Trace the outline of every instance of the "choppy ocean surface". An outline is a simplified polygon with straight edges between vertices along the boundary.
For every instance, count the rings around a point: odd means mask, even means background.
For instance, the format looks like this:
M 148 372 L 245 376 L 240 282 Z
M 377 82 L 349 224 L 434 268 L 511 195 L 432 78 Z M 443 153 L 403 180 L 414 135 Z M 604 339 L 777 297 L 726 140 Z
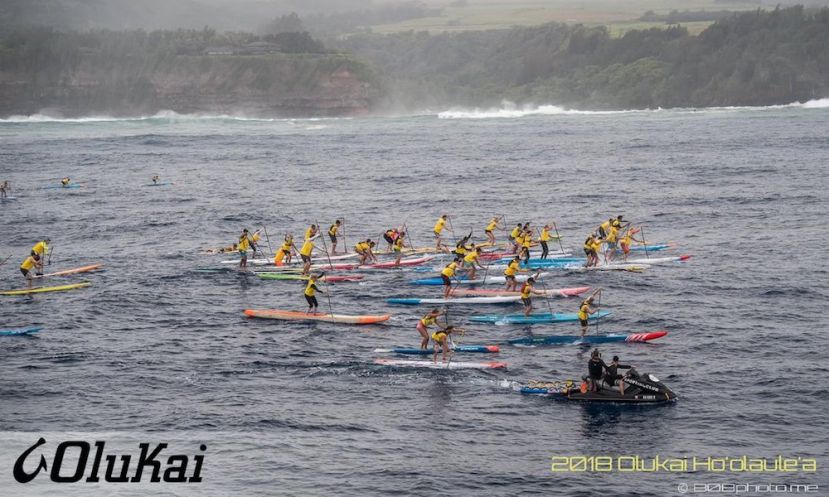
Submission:
M 166 114 L 137 119 L 54 120 L 40 116 L 0 121 L 0 180 L 10 180 L 16 200 L 0 203 L 0 260 L 12 256 L 0 269 L 2 290 L 25 285 L 17 268 L 39 236 L 52 236 L 54 270 L 102 262 L 107 271 L 60 280 L 93 282 L 88 289 L 26 297 L 0 297 L 0 328 L 43 326 L 33 337 L 0 337 L 0 495 L 386 496 L 680 495 L 679 484 L 817 484 L 827 492 L 829 384 L 826 247 L 829 147 L 829 107 L 819 101 L 790 107 L 578 113 L 547 108 L 458 111 L 403 117 L 297 120 L 263 120 Z M 300 236 L 309 223 L 345 219 L 347 244 L 406 222 L 417 246 L 430 245 L 432 224 L 444 212 L 452 214 L 455 233 L 481 232 L 489 216 L 505 214 L 507 222 L 556 220 L 566 247 L 578 250 L 585 234 L 600 221 L 618 213 L 645 226 L 648 241 L 678 243 L 674 254 L 693 254 L 688 265 L 655 267 L 642 273 L 554 273 L 546 286 L 603 286 L 602 308 L 614 312 L 599 331 L 631 332 L 667 329 L 670 335 L 655 343 L 603 345 L 602 352 L 658 376 L 681 397 L 675 404 L 654 407 L 581 405 L 519 395 L 514 385 L 533 379 L 578 379 L 585 372 L 589 349 L 573 346 L 522 348 L 504 346 L 497 358 L 509 364 L 505 372 L 398 370 L 372 365 L 373 348 L 417 344 L 416 318 L 428 309 L 385 305 L 384 297 L 438 295 L 439 289 L 406 284 L 423 273 L 400 271 L 366 273 L 364 282 L 331 285 L 331 304 L 337 313 L 393 313 L 388 325 L 361 328 L 329 324 L 296 324 L 244 319 L 244 308 L 305 309 L 299 282 L 266 281 L 236 273 L 199 274 L 193 268 L 216 265 L 223 257 L 197 255 L 201 249 L 231 244 L 242 228 L 267 227 L 273 246 L 287 230 Z M 138 455 L 139 442 L 170 443 L 166 454 L 205 454 L 202 483 L 52 483 L 46 471 L 26 486 L 12 479 L 13 462 L 42 435 L 48 443 L 36 451 L 51 462 L 57 444 L 65 440 L 107 441 L 109 453 Z M 734 456 L 818 458 L 817 473 L 553 473 L 552 456 Z M 531 327 L 470 325 L 464 343 L 486 343 L 529 334 L 578 333 L 577 323 Z M 470 314 L 519 311 L 516 306 L 452 307 L 449 318 L 461 325 Z M 85 186 L 74 190 L 43 189 L 64 175 Z M 555 312 L 576 312 L 578 299 L 550 301 Z M 145 188 L 154 173 L 174 186 Z M 487 360 L 492 358 L 460 354 L 456 360 Z

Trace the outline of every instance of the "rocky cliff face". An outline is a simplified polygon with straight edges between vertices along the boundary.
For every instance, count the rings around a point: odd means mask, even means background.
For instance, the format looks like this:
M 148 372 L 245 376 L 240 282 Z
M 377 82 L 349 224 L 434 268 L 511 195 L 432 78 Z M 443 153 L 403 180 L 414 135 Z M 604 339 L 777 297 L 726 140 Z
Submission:
M 347 56 L 331 54 L 271 54 L 252 56 L 229 55 L 171 56 L 155 58 L 145 56 L 106 60 L 99 55 L 81 55 L 57 64 L 26 64 L 23 59 L 0 58 L 0 116 L 45 113 L 67 117 L 102 114 L 117 116 L 149 115 L 165 109 L 185 113 L 244 115 L 260 117 L 341 116 L 357 115 L 369 112 L 383 94 L 379 79 L 370 67 Z

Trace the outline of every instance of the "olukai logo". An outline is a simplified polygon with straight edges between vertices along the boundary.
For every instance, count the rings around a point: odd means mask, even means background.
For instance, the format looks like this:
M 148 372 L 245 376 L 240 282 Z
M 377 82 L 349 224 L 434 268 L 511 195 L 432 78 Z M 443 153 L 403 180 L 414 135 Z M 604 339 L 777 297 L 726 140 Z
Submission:
M 169 444 L 160 443 L 151 448 L 151 443 L 138 443 L 139 452 L 136 463 L 132 464 L 133 454 L 106 454 L 106 441 L 94 441 L 94 449 L 87 441 L 66 441 L 59 444 L 55 450 L 50 469 L 46 458 L 42 454 L 34 469 L 26 470 L 24 464 L 31 468 L 32 464 L 27 462 L 34 451 L 47 442 L 42 436 L 36 443 L 21 454 L 16 461 L 13 470 L 14 479 L 21 483 L 28 483 L 35 479 L 42 471 L 49 471 L 49 478 L 55 483 L 75 483 L 84 480 L 89 483 L 97 483 L 103 481 L 113 483 L 134 483 L 142 481 L 176 483 L 198 483 L 202 481 L 201 472 L 207 447 L 203 444 L 198 447 L 202 454 L 192 455 L 179 454 L 161 455 Z M 66 458 L 77 456 L 77 462 L 65 463 Z

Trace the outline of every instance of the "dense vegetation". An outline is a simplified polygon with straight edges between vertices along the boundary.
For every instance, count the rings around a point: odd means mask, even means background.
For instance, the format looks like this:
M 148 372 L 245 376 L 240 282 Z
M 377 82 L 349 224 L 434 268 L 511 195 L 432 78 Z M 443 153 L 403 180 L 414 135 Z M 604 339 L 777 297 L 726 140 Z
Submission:
M 340 47 L 368 59 L 381 68 L 395 90 L 392 100 L 411 108 L 450 104 L 471 105 L 493 105 L 505 99 L 521 103 L 557 103 L 589 108 L 638 108 L 776 104 L 829 96 L 829 9 L 808 10 L 798 7 L 731 14 L 709 26 L 700 36 L 691 36 L 680 26 L 629 32 L 619 38 L 611 38 L 606 28 L 553 23 L 531 28 L 452 34 L 404 33 L 388 35 L 355 35 L 340 42 Z

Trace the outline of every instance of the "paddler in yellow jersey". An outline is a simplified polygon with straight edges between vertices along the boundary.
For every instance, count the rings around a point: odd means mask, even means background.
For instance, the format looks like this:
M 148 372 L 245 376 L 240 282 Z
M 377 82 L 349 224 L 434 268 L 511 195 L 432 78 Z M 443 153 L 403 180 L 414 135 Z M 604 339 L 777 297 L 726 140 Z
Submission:
M 644 243 L 644 240 L 639 240 L 633 236 L 641 230 L 636 228 L 631 225 L 625 231 L 625 233 L 619 241 L 619 245 L 622 250 L 623 256 L 626 262 L 631 249 L 632 242 Z
M 237 246 L 240 256 L 240 262 L 239 266 L 240 270 L 246 270 L 247 262 L 248 250 L 252 249 L 255 254 L 256 246 L 249 233 L 249 229 L 245 228 L 239 238 Z
M 395 265 L 399 266 L 402 256 L 402 251 L 404 247 L 404 238 L 406 233 L 401 231 L 398 235 L 393 244 L 393 250 L 395 257 Z
M 509 235 L 509 240 L 513 247 L 513 253 L 517 253 L 520 246 L 520 244 L 517 240 L 522 233 L 522 224 L 520 223 L 514 228 L 513 228 Z
M 543 295 L 543 292 L 536 291 L 534 288 L 535 279 L 531 277 L 522 285 L 520 292 L 521 300 L 524 305 L 524 315 L 529 316 L 532 310 L 532 304 L 531 295 L 534 294 L 539 295 Z
M 392 228 L 385 231 L 382 236 L 388 245 L 387 252 L 390 253 L 393 251 L 393 247 L 395 240 L 399 237 L 399 232 L 396 228 Z
M 496 217 L 491 219 L 491 221 L 486 225 L 485 229 L 485 233 L 487 237 L 488 241 L 491 245 L 495 245 L 496 241 L 494 233 L 494 230 L 499 229 L 503 229 L 499 223 L 501 217 Z
M 8 197 L 8 194 L 11 190 L 10 182 L 8 181 L 3 181 L 0 185 L 0 199 L 4 199 Z
M 64 187 L 68 187 L 71 182 L 71 179 L 68 177 L 64 177 L 61 181 L 61 186 Z
M 32 287 L 32 280 L 33 276 L 31 273 L 32 269 L 41 272 L 37 274 L 42 274 L 43 265 L 40 256 L 35 254 L 27 257 L 23 262 L 20 267 L 21 272 L 27 281 L 27 287 L 30 288 Z
M 51 248 L 49 245 L 51 238 L 47 237 L 35 244 L 30 251 L 30 255 L 33 256 L 37 255 L 41 263 L 41 268 L 45 260 L 46 262 L 46 256 L 51 253 Z M 41 276 L 42 270 L 36 274 Z
M 523 232 L 520 239 L 521 241 L 521 250 L 522 258 L 526 264 L 530 263 L 529 262 L 530 255 L 530 251 L 533 241 L 532 230 L 528 229 Z
M 548 244 L 552 238 L 550 232 L 551 226 L 545 224 L 540 231 L 539 242 L 542 248 L 542 252 L 540 258 L 545 260 L 548 256 L 549 250 Z
M 306 230 L 304 238 L 305 241 L 316 238 L 318 234 L 318 230 L 317 225 L 313 224 Z
M 608 232 L 615 218 L 610 218 L 604 222 L 599 225 L 596 231 L 598 234 L 598 238 L 604 238 Z
M 331 255 L 335 255 L 338 242 L 338 233 L 342 225 L 341 219 L 335 220 L 335 223 L 330 226 L 328 230 L 328 235 L 332 244 L 331 251 Z
M 359 265 L 363 265 L 370 260 L 377 263 L 377 259 L 373 252 L 373 247 L 377 246 L 370 238 L 356 244 L 354 248 L 357 253 L 361 256 L 360 260 Z
M 594 301 L 595 297 L 601 294 L 602 290 L 601 287 L 592 293 L 588 298 L 582 301 L 579 307 L 578 316 L 581 329 L 581 336 L 584 337 L 588 330 L 589 324 L 589 316 L 598 312 L 598 309 L 592 308 L 591 305 Z
M 437 356 L 440 348 L 442 351 L 442 360 L 444 363 L 447 359 L 447 354 L 451 353 L 450 347 L 451 341 L 450 334 L 455 331 L 454 326 L 451 325 L 432 333 L 431 337 L 434 343 L 434 347 L 433 362 L 437 363 Z
M 304 264 L 302 274 L 305 275 L 309 275 L 312 262 L 312 252 L 315 247 L 313 238 L 307 238 L 304 242 L 299 252 L 301 259 Z
M 604 241 L 606 245 L 605 255 L 605 259 L 606 263 L 610 262 L 616 257 L 617 253 L 617 245 L 619 238 L 619 228 L 615 221 L 611 225 L 607 234 Z
M 515 256 L 508 264 L 507 267 L 504 271 L 504 275 L 506 280 L 506 284 L 505 289 L 509 291 L 516 291 L 517 287 L 517 283 L 516 276 L 520 269 L 520 260 L 519 256 Z
M 451 291 L 452 285 L 451 278 L 455 277 L 455 273 L 460 263 L 460 258 L 456 258 L 445 267 L 441 272 L 441 278 L 443 282 L 444 288 L 444 299 L 448 298 Z
M 598 257 L 598 252 L 601 246 L 601 241 L 598 240 L 595 235 L 591 233 L 584 242 L 583 247 L 586 257 L 586 263 L 585 267 L 589 267 L 596 266 L 599 260 Z
M 416 329 L 422 338 L 420 350 L 427 350 L 430 338 L 428 327 L 434 325 L 441 329 L 437 322 L 438 317 L 445 314 L 444 312 L 439 309 L 435 308 L 419 320 Z
M 436 241 L 436 249 L 439 251 L 443 250 L 443 246 L 442 241 L 441 234 L 449 218 L 448 214 L 443 214 L 437 221 L 433 229 L 434 234 Z
M 322 293 L 326 293 L 317 287 L 316 284 L 318 277 L 314 275 L 310 275 L 304 291 L 304 296 L 309 306 L 307 313 L 308 314 L 317 312 L 318 304 L 315 294 L 316 290 Z
M 290 234 L 286 234 L 284 238 L 283 243 L 277 251 L 274 258 L 274 264 L 277 266 L 281 266 L 285 264 L 290 264 L 292 260 L 292 254 L 298 252 L 293 241 L 293 236 Z
M 475 280 L 476 276 L 476 267 L 482 269 L 486 269 L 479 263 L 479 258 L 481 254 L 481 247 L 476 247 L 464 256 L 463 260 L 465 269 L 466 267 L 468 272 L 467 275 L 468 279 Z

